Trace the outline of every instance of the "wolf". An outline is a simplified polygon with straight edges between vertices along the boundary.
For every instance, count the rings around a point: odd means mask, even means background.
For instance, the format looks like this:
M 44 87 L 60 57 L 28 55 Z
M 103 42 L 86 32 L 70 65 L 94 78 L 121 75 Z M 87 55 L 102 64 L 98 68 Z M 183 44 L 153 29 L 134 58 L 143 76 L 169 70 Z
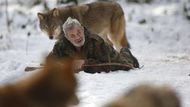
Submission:
M 119 53 L 119 50 L 123 47 L 130 47 L 129 43 L 126 36 L 125 27 L 125 20 L 124 13 L 121 7 L 118 3 L 114 2 L 94 2 L 92 3 L 87 4 L 83 4 L 76 6 L 77 5 L 63 7 L 57 8 L 55 8 L 49 11 L 44 13 L 40 13 L 40 12 L 36 15 L 38 15 L 40 29 L 45 32 L 46 32 L 50 39 L 58 39 L 63 35 L 62 26 L 63 24 L 67 19 L 69 17 L 77 19 L 83 26 L 87 28 L 94 33 L 98 34 L 100 36 L 108 43 L 114 45 L 114 47 Z
M 144 84 L 136 87 L 131 90 L 125 95 L 119 98 L 119 99 L 112 102 L 104 106 L 105 107 L 181 107 L 180 101 L 177 95 L 171 88 L 164 86 L 156 86 L 145 84 Z
M 16 83 L 3 86 L 0 87 L 0 107 L 67 107 L 70 105 L 74 105 L 79 103 L 79 101 L 75 93 L 77 86 L 77 82 L 73 72 L 72 61 L 68 60 L 62 61 L 57 61 L 48 59 L 48 60 L 45 64 L 43 69 L 37 72 L 31 76 L 27 78 L 24 78 L 24 80 L 17 81 Z

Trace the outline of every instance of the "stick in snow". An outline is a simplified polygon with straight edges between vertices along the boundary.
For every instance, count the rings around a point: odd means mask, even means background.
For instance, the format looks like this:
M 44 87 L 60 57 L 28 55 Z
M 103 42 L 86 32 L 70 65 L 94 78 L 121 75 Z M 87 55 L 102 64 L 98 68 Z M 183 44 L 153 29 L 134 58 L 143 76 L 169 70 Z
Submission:
M 129 65 L 117 63 L 102 63 L 100 64 L 96 64 L 84 65 L 80 68 L 82 69 L 79 69 L 75 70 L 76 73 L 82 71 L 84 71 L 90 73 L 94 73 L 98 72 L 98 73 L 103 71 L 106 72 L 120 70 L 125 70 L 127 71 L 134 68 L 132 65 Z M 26 67 L 25 70 L 26 72 L 35 70 L 39 69 L 41 69 L 44 67 Z

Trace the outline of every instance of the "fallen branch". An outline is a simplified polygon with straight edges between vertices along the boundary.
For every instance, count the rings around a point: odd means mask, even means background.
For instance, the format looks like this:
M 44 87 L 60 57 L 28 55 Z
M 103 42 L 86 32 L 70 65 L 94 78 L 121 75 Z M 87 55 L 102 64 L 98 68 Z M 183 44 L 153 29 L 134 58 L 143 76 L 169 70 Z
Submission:
M 103 72 L 107 72 L 119 70 L 125 70 L 127 71 L 134 68 L 133 67 L 132 65 L 121 64 L 119 63 L 102 63 L 100 64 L 96 64 L 84 65 L 80 68 L 82 69 L 78 69 L 74 71 L 77 72 L 84 71 L 90 73 L 94 73 L 99 72 L 97 73 Z M 29 71 L 33 71 L 38 69 L 42 69 L 44 67 L 42 66 L 40 67 L 26 67 L 25 70 L 27 72 Z
M 24 71 L 29 72 L 27 71 L 32 71 L 44 68 L 42 67 L 26 67 Z

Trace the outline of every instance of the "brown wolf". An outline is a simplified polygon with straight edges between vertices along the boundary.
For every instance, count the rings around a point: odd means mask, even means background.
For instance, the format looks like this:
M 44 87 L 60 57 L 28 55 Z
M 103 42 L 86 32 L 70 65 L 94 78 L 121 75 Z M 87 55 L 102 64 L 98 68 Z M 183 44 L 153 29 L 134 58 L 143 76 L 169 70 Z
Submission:
M 38 13 L 38 16 L 41 30 L 46 32 L 48 35 L 50 39 L 58 39 L 63 31 L 62 30 L 62 25 L 66 20 L 69 16 L 73 18 L 75 18 L 79 20 L 82 25 L 86 27 L 91 31 L 101 36 L 104 40 L 110 44 L 114 45 L 114 46 L 118 52 L 119 51 L 121 47 L 129 47 L 129 44 L 125 34 L 125 22 L 124 13 L 121 7 L 118 3 L 114 2 L 95 2 L 93 3 L 85 4 L 77 6 L 69 6 L 62 8 L 55 8 L 51 10 L 46 13 Z
M 128 94 L 118 99 L 118 100 L 111 103 L 105 106 L 106 107 L 180 107 L 180 102 L 175 92 L 169 88 L 167 87 L 158 87 L 147 85 L 140 85 L 130 91 L 129 92 Z
M 75 92 L 77 85 L 76 79 L 74 76 L 72 68 L 72 62 L 67 60 L 66 61 L 68 62 L 62 61 L 60 61 L 64 64 L 60 64 L 60 63 L 53 60 L 48 60 L 50 61 L 46 62 L 45 67 L 43 70 L 39 71 L 35 74 L 30 77 L 23 80 L 19 81 L 16 83 L 11 85 L 1 86 L 0 89 L 0 107 L 68 107 L 68 105 L 73 104 L 77 104 L 78 100 L 75 94 Z

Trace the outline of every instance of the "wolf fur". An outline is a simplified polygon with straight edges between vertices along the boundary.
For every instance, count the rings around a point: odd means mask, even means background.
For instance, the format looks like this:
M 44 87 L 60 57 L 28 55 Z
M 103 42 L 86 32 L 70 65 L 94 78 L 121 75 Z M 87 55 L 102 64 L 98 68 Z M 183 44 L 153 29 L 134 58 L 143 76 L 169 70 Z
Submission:
M 73 72 L 72 67 L 72 62 L 68 60 L 64 61 L 57 61 L 50 59 L 46 62 L 44 70 L 39 71 L 30 77 L 23 80 L 19 81 L 14 84 L 2 86 L 0 88 L 0 107 L 68 107 L 68 105 L 78 104 L 78 99 L 75 93 L 77 85 L 76 79 Z
M 119 99 L 112 102 L 106 105 L 105 107 L 180 107 L 180 102 L 177 95 L 176 94 L 171 88 L 163 86 L 159 87 L 151 85 L 140 85 L 136 87 L 129 91 L 129 93 L 120 98 Z

